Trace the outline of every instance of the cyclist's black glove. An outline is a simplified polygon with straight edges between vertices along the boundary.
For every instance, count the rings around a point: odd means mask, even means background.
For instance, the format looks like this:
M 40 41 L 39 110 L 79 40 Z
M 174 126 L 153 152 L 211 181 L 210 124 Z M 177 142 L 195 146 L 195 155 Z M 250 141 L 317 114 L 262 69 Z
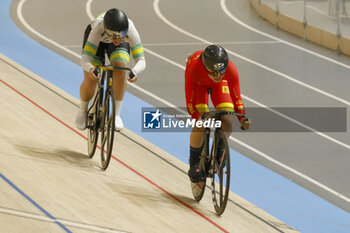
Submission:
M 135 78 L 136 75 L 133 71 L 132 69 L 129 73 L 129 78 L 131 79 Z
M 93 74 L 97 77 L 99 72 L 98 71 L 96 68 L 93 72 Z

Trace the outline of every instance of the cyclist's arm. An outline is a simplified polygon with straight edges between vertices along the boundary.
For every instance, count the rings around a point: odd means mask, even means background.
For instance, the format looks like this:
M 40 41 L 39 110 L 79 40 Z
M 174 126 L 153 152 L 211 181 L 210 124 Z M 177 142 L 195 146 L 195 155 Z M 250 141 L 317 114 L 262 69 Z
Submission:
M 98 25 L 94 25 L 94 23 L 91 24 L 92 28 L 86 43 L 83 49 L 81 63 L 81 65 L 85 71 L 90 72 L 94 69 L 94 65 L 92 63 L 93 59 L 96 54 L 99 42 L 101 41 L 101 33 L 102 35 L 101 29 L 103 30 L 99 23 L 96 24 Z
M 227 78 L 228 84 L 230 91 L 231 98 L 233 102 L 234 106 L 235 112 L 242 114 L 245 114 L 245 110 L 241 96 L 240 89 L 239 79 L 239 75 L 237 70 L 233 64 L 234 63 L 230 63 L 229 66 L 230 66 L 228 70 L 228 76 Z M 238 116 L 237 116 L 239 121 L 241 121 L 242 117 Z
M 128 32 L 130 48 L 131 48 L 131 53 L 135 62 L 135 66 L 134 64 L 133 70 L 138 74 L 145 70 L 146 66 L 146 63 L 144 55 L 144 51 L 142 46 L 140 37 L 138 32 L 135 27 L 135 26 L 131 20 L 129 18 L 129 28 Z

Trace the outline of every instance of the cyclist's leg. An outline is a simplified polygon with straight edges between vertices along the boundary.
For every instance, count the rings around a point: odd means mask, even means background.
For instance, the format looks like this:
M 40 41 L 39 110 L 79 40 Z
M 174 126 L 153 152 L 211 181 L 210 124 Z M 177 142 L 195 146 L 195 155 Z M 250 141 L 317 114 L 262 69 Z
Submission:
M 219 83 L 212 88 L 211 98 L 214 106 L 215 106 L 216 110 L 220 111 L 218 110 L 234 111 L 234 105 L 230 95 L 229 89 L 226 81 L 224 79 L 223 81 Z M 222 127 L 225 133 L 226 137 L 229 137 L 232 131 L 233 115 L 225 115 L 221 117 Z M 219 141 L 218 144 L 218 154 L 217 158 L 219 164 L 224 148 L 223 141 Z
M 185 76 L 185 86 L 186 104 L 187 110 L 190 115 L 191 115 L 192 119 L 198 120 L 205 112 L 209 111 L 208 106 L 208 96 L 207 89 L 205 86 L 197 85 L 194 86 L 192 82 L 191 81 L 191 76 L 187 77 L 186 73 Z M 190 139 L 190 146 L 195 147 L 193 148 L 198 148 L 202 146 L 203 138 L 203 134 L 204 128 L 200 128 L 194 127 L 191 132 Z
M 226 80 L 221 81 L 223 82 L 218 83 L 213 87 L 212 88 L 211 99 L 217 111 L 222 110 L 230 111 L 234 112 L 234 105 L 232 100 L 230 94 L 229 88 Z M 233 115 L 224 115 L 221 120 L 222 122 L 222 128 L 226 134 L 227 138 L 231 133 L 232 131 Z
M 204 128 L 200 128 L 194 127 L 192 130 L 190 137 L 190 155 L 189 159 L 190 167 L 188 174 L 192 182 L 196 183 L 205 179 L 204 174 L 199 168 L 199 163 L 200 159 L 203 140 L 204 136 L 203 134 Z M 208 111 L 208 95 L 205 87 L 200 87 L 192 88 L 192 84 L 185 80 L 185 87 L 187 107 L 189 114 L 191 114 L 192 118 L 197 120 L 204 112 Z
M 115 123 L 117 131 L 123 129 L 123 123 L 121 117 L 120 119 L 120 114 L 122 103 L 126 89 L 127 85 L 127 72 L 124 70 L 115 70 L 113 73 L 113 89 L 115 93 L 116 107 L 116 118 Z M 109 44 L 108 50 L 107 50 L 110 61 L 113 66 L 123 67 L 127 67 L 129 60 L 130 48 L 128 43 L 124 42 L 119 45 L 120 46 L 115 46 L 113 43 Z
M 95 78 L 88 72 L 84 71 L 84 79 L 80 87 L 80 97 L 81 101 L 88 102 L 90 101 L 94 94 L 95 88 L 98 81 L 99 80 Z
M 94 76 L 89 72 L 84 71 L 84 79 L 80 87 L 80 97 L 81 101 L 85 102 L 89 102 L 92 97 L 93 97 L 96 85 L 98 81 L 98 79 L 94 78 Z M 98 47 L 95 55 L 92 60 L 92 63 L 94 66 L 103 64 L 105 59 L 104 58 L 104 51 L 106 48 L 106 44 L 101 42 Z M 86 29 L 84 34 L 84 38 L 82 48 L 84 49 L 86 43 L 89 35 L 91 31 L 91 26 L 89 25 Z
M 187 108 L 189 109 L 193 108 L 193 111 L 189 111 L 190 115 L 191 114 L 192 118 L 198 120 L 204 113 L 209 111 L 208 106 L 208 95 L 206 91 L 206 88 L 202 87 L 196 87 L 196 90 L 193 90 L 193 95 L 191 101 L 187 102 Z M 191 132 L 190 139 L 190 146 L 197 148 L 201 147 L 203 142 L 203 135 L 204 127 L 199 128 L 195 126 L 192 130 Z
M 86 114 L 88 107 L 89 102 L 92 97 L 93 97 L 96 85 L 98 81 L 91 73 L 84 71 L 84 79 L 80 87 L 80 110 L 79 110 L 75 120 L 76 127 L 81 130 L 84 130 L 86 127 L 87 114 Z M 101 57 L 103 58 L 104 57 L 100 54 L 103 54 L 103 47 L 104 47 L 102 43 L 101 42 L 96 53 L 96 55 L 93 59 L 93 65 L 101 64 Z M 91 30 L 91 26 L 88 26 L 85 31 L 83 45 L 83 49 L 84 47 L 88 37 Z

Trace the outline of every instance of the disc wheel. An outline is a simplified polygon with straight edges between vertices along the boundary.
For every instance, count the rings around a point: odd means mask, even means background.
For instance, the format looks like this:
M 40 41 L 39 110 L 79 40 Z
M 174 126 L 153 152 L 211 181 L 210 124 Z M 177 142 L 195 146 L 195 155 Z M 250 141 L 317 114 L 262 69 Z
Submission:
M 113 146 L 115 127 L 115 95 L 112 89 L 107 94 L 104 101 L 104 106 L 102 116 L 103 114 L 103 118 L 101 122 L 102 126 L 101 135 L 101 158 L 102 170 L 106 170 L 110 162 Z

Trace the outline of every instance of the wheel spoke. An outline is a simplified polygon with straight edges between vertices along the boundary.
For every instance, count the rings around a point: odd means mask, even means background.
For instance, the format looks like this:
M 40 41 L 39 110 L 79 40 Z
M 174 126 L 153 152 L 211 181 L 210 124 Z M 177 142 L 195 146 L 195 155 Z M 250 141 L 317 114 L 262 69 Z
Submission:
M 220 215 L 224 212 L 227 202 L 229 193 L 230 171 L 230 164 L 228 147 L 227 143 L 226 138 L 223 131 L 219 131 L 219 133 L 215 139 L 218 142 L 223 143 L 224 148 L 223 149 L 220 160 L 221 161 L 217 162 L 217 158 L 214 158 L 214 161 L 212 162 L 212 166 L 214 170 L 214 175 L 212 179 L 212 191 L 214 207 L 217 214 Z M 216 152 L 215 157 L 220 153 Z

